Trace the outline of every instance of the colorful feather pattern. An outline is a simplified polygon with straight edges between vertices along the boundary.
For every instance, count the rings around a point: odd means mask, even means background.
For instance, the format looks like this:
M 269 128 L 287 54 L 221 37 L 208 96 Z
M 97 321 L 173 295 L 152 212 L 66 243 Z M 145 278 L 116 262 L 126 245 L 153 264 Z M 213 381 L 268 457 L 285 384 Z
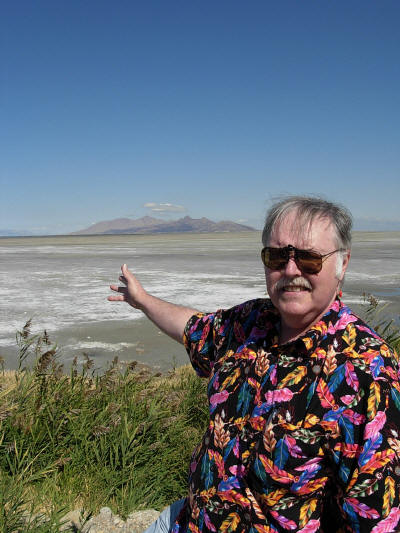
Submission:
M 391 394 L 393 401 L 396 406 L 398 411 L 400 411 L 400 391 L 394 388 L 391 389 Z
M 291 372 L 281 380 L 277 387 L 279 389 L 281 389 L 287 386 L 291 386 L 296 384 L 300 382 L 302 379 L 307 373 L 307 367 L 303 366 L 298 366 L 295 370 Z
M 369 439 L 372 437 L 376 436 L 381 430 L 384 426 L 386 422 L 386 415 L 384 411 L 378 411 L 375 416 L 374 419 L 369 422 L 368 423 L 365 428 L 364 437 L 365 439 Z
M 238 397 L 237 412 L 241 414 L 241 416 L 243 416 L 248 412 L 252 399 L 252 389 L 250 385 L 246 381 L 240 388 L 239 396 Z
M 325 358 L 325 362 L 324 367 L 325 374 L 328 378 L 336 369 L 337 365 L 336 351 L 332 345 L 330 345 Z
M 256 524 L 255 523 L 254 528 L 258 533 L 272 533 L 277 530 L 272 529 L 270 526 L 269 526 L 261 524 Z
M 345 376 L 347 384 L 356 392 L 358 391 L 359 387 L 359 381 L 356 373 L 354 369 L 354 366 L 351 361 L 346 361 L 345 366 Z
M 380 374 L 384 365 L 384 363 L 383 359 L 381 355 L 377 355 L 372 361 L 370 367 L 372 371 L 372 374 L 375 378 L 379 377 Z
M 308 522 L 304 527 L 298 530 L 298 533 L 315 533 L 319 531 L 320 531 L 320 521 L 318 518 L 317 520 L 313 519 Z
M 265 428 L 263 434 L 263 443 L 265 450 L 271 454 L 274 451 L 276 444 L 275 434 L 274 433 L 272 424 L 268 424 Z
M 274 507 L 282 498 L 284 496 L 287 494 L 287 489 L 283 488 L 279 488 L 279 489 L 273 491 L 268 494 L 262 495 L 262 502 L 266 504 L 269 507 Z
M 253 510 L 257 517 L 261 522 L 265 522 L 266 521 L 264 512 L 263 512 L 259 503 L 255 496 L 249 488 L 250 487 L 246 487 L 245 490 L 245 494 L 249 500 L 250 501 L 252 510 Z
M 389 515 L 377 524 L 371 531 L 371 533 L 392 533 L 392 532 L 396 533 L 399 529 L 396 529 L 400 519 L 400 507 L 395 507 L 390 511 Z
M 216 531 L 217 531 L 215 527 L 212 523 L 210 518 L 206 512 L 204 512 L 204 522 L 206 526 L 211 532 L 216 533 Z
M 360 469 L 360 473 L 367 474 L 371 474 L 379 470 L 392 460 L 395 454 L 394 450 L 388 449 L 381 452 L 377 452 L 369 459 L 367 463 L 363 465 Z
M 270 391 L 267 392 L 264 396 L 267 404 L 272 405 L 278 403 L 286 402 L 291 400 L 293 397 L 293 392 L 289 389 L 285 387 L 285 388 L 278 389 Z
M 383 501 L 382 514 L 383 517 L 387 517 L 392 509 L 392 505 L 394 501 L 395 497 L 395 480 L 390 476 L 385 477 Z
M 358 413 L 350 409 L 345 409 L 343 412 L 343 416 L 347 418 L 349 421 L 355 425 L 360 425 L 364 423 L 366 418 L 364 414 Z
M 208 453 L 203 456 L 201 470 L 201 475 L 204 482 L 205 489 L 209 489 L 211 487 L 213 480 L 213 476 L 211 468 L 212 463 L 209 458 L 209 454 Z
M 323 477 L 318 479 L 308 481 L 300 486 L 300 481 L 292 485 L 291 488 L 293 491 L 300 495 L 312 494 L 317 491 L 324 487 L 328 478 L 327 477 Z M 308 476 L 304 475 L 305 480 Z
M 277 443 L 274 450 L 274 463 L 279 469 L 283 469 L 285 466 L 289 456 L 288 446 L 285 438 L 281 438 Z
M 272 479 L 279 482 L 283 484 L 289 484 L 293 482 L 294 476 L 290 473 L 280 469 L 269 459 L 263 455 L 259 455 L 259 458 L 264 468 L 266 473 L 270 475 Z
M 320 380 L 318 384 L 316 389 L 318 397 L 319 397 L 322 407 L 327 408 L 331 408 L 335 406 L 335 400 L 325 381 L 321 380 Z
M 226 389 L 222 391 L 214 394 L 210 397 L 210 411 L 213 412 L 219 404 L 224 403 L 225 403 L 229 395 L 229 393 Z
M 374 509 L 369 507 L 365 504 L 358 501 L 357 499 L 353 498 L 346 498 L 346 502 L 351 506 L 356 513 L 362 517 L 370 519 L 379 518 L 379 516 L 378 512 Z
M 342 383 L 346 372 L 345 365 L 344 363 L 340 365 L 339 365 L 332 374 L 329 379 L 328 386 L 330 392 L 333 394 Z
M 344 457 L 355 458 L 359 457 L 361 452 L 361 447 L 357 444 L 356 444 L 339 443 L 335 445 L 334 450 L 336 451 L 340 451 L 340 453 L 342 453 Z
M 369 391 L 368 403 L 367 416 L 368 420 L 373 420 L 377 413 L 381 398 L 380 387 L 379 382 L 374 381 L 370 384 Z
M 305 458 L 306 456 L 303 452 L 301 448 L 293 437 L 286 435 L 285 438 L 285 443 L 286 441 L 288 451 L 291 457 L 298 458 Z
M 350 523 L 352 527 L 351 531 L 353 531 L 356 533 L 361 533 L 360 530 L 360 522 L 359 517 L 355 511 L 350 504 L 346 501 L 344 501 L 343 506 L 343 510 L 346 514 L 347 516 L 347 520 L 345 521 L 350 522 Z
M 382 443 L 383 439 L 382 435 L 379 433 L 377 433 L 370 438 L 366 440 L 361 454 L 359 455 L 358 462 L 359 465 L 362 466 L 368 463 L 368 462 L 372 457 L 376 450 L 378 450 Z
M 297 529 L 297 525 L 294 521 L 287 518 L 281 515 L 275 511 L 271 511 L 270 513 L 273 518 L 286 530 L 292 530 Z
M 236 368 L 233 373 L 229 374 L 223 382 L 221 386 L 222 391 L 223 390 L 227 388 L 229 386 L 235 383 L 241 374 L 240 368 Z
M 217 491 L 217 496 L 223 501 L 231 502 L 237 504 L 241 507 L 245 509 L 247 509 L 250 507 L 250 503 L 247 497 L 244 496 L 238 492 L 234 490 L 226 490 L 222 491 Z
M 228 477 L 224 476 L 223 480 L 220 482 L 217 488 L 218 492 L 225 491 L 229 491 L 235 489 L 240 489 L 241 485 L 240 486 L 240 482 L 236 476 L 232 476 Z
M 317 506 L 318 501 L 317 498 L 311 498 L 311 499 L 305 502 L 300 509 L 300 514 L 299 527 L 302 528 L 310 521 L 310 519 L 314 512 Z
M 230 533 L 236 530 L 240 522 L 240 516 L 236 513 L 230 513 L 220 526 L 219 531 L 222 533 Z
M 216 467 L 217 465 L 218 476 L 223 477 L 225 473 L 225 465 L 224 460 L 220 453 L 216 451 L 212 450 L 209 450 L 209 456 L 214 460 Z

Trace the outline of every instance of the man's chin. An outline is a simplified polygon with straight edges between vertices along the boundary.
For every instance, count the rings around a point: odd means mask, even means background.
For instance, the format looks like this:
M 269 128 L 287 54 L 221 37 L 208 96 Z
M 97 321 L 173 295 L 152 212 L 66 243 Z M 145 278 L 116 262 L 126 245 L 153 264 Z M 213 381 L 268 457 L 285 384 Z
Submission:
M 305 316 L 309 314 L 310 310 L 310 291 L 290 292 L 286 292 L 280 291 L 279 296 L 271 299 L 274 305 L 283 317 L 290 317 L 290 321 L 295 321 L 302 322 Z

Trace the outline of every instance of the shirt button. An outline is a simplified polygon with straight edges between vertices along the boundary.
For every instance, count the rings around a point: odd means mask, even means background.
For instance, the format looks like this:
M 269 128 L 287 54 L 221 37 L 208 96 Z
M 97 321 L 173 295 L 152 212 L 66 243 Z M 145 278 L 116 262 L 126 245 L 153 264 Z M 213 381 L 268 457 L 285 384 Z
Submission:
M 337 407 L 339 406 L 335 404 L 333 407 L 333 410 L 336 411 L 337 411 L 339 407 Z
M 400 476 L 400 466 L 396 466 L 394 470 L 396 475 Z
M 314 365 L 312 368 L 313 373 L 316 375 L 320 374 L 320 373 L 322 369 L 320 365 Z

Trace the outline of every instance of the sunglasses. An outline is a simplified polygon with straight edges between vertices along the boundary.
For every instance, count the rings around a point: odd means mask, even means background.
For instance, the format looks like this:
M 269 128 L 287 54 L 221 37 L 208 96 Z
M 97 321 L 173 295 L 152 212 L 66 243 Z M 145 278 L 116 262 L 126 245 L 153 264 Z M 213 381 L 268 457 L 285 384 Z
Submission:
M 261 258 L 266 267 L 272 270 L 280 270 L 284 268 L 288 262 L 290 258 L 293 258 L 298 268 L 303 272 L 309 274 L 316 274 L 321 271 L 323 262 L 330 256 L 337 252 L 346 251 L 343 249 L 338 249 L 326 254 L 322 255 L 316 252 L 312 251 L 298 249 L 290 245 L 282 248 L 266 247 L 261 250 Z

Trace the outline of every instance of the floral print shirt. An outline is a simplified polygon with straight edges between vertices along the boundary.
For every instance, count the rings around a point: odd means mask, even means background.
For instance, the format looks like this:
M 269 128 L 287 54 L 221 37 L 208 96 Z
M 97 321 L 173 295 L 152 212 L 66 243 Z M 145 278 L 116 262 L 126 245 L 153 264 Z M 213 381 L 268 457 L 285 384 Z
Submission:
M 300 338 L 285 345 L 278 345 L 279 314 L 268 299 L 257 299 L 214 314 L 195 314 L 185 327 L 184 340 L 193 365 L 199 375 L 209 378 L 208 393 L 210 422 L 202 441 L 193 454 L 189 475 L 189 495 L 174 527 L 173 532 L 232 532 L 271 533 L 278 532 L 327 533 L 400 532 L 400 396 L 398 357 L 379 336 L 337 298 L 328 312 Z

